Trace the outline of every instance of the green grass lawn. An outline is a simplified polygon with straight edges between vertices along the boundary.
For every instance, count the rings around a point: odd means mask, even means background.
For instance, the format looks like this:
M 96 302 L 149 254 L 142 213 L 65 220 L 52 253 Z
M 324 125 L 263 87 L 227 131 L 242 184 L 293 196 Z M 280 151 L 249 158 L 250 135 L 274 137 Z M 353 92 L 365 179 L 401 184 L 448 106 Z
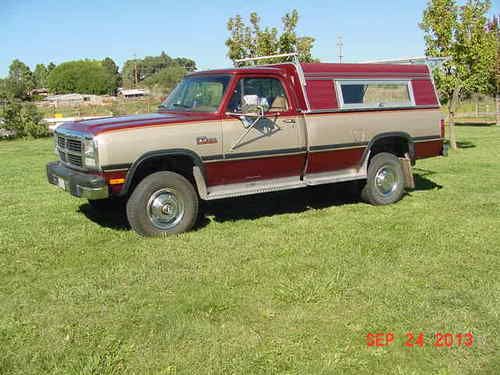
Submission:
M 51 139 L 0 142 L 0 374 L 223 374 L 341 374 L 455 374 L 500 373 L 499 349 L 500 191 L 500 127 L 457 127 L 461 149 L 445 157 L 418 162 L 416 172 L 417 188 L 394 206 L 373 207 L 354 200 L 347 185 L 321 187 L 211 203 L 207 207 L 208 215 L 195 232 L 163 239 L 140 238 L 128 229 L 122 213 L 98 215 L 84 201 L 73 198 L 45 182 L 45 163 L 55 158 Z M 433 347 L 435 332 L 458 334 L 472 332 L 476 338 L 473 346 Z M 367 347 L 367 333 L 394 332 L 395 342 L 387 347 Z M 405 332 L 424 333 L 426 346 L 404 347 Z

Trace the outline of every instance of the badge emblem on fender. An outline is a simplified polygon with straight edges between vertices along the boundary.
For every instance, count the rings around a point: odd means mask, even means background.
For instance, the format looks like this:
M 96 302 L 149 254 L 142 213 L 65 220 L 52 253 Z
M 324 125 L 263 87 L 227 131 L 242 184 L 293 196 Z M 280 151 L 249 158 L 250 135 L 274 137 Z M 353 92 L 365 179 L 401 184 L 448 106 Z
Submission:
M 196 140 L 196 144 L 199 145 L 213 144 L 218 143 L 218 142 L 217 138 L 209 138 L 205 136 L 201 136 L 203 137 L 197 137 Z

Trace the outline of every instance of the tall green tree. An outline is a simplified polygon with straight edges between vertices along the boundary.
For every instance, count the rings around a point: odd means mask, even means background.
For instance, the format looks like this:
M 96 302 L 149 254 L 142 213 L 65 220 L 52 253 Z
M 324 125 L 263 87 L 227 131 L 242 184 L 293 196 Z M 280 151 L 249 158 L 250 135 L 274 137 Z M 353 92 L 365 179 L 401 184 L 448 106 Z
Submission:
M 52 62 L 50 62 L 47 66 L 47 70 L 49 74 L 53 71 L 56 66 L 56 64 Z
M 112 58 L 108 57 L 106 57 L 103 61 L 102 59 L 102 64 L 105 69 L 108 73 L 112 80 L 113 86 L 113 93 L 115 93 L 118 88 L 121 84 L 121 77 L 119 73 L 119 69 L 117 65 Z
M 443 57 L 447 59 L 442 66 L 434 71 L 434 76 L 442 101 L 447 105 L 449 116 L 448 120 L 450 145 L 453 149 L 457 148 L 454 124 L 455 113 L 461 100 L 472 93 L 480 93 L 491 94 L 495 89 L 492 78 L 495 73 L 496 57 L 496 38 L 497 28 L 488 27 L 487 13 L 491 6 L 490 0 L 467 0 L 464 6 L 459 6 L 455 0 L 430 0 L 424 12 L 420 26 L 425 33 L 426 51 L 426 56 Z
M 182 66 L 177 64 L 173 64 L 148 77 L 143 81 L 143 85 L 160 94 L 165 94 L 171 91 L 183 77 L 187 74 L 187 70 Z
M 46 88 L 47 86 L 47 81 L 49 73 L 48 69 L 47 68 L 44 64 L 37 64 L 33 73 L 34 82 L 36 88 Z
M 113 94 L 116 90 L 116 82 L 111 74 L 103 65 L 101 61 L 91 60 L 79 60 L 66 62 L 59 65 L 53 69 L 48 78 L 48 87 L 51 92 L 56 93 L 70 93 L 93 94 L 101 95 L 104 94 Z
M 281 32 L 275 27 L 261 27 L 261 18 L 254 12 L 250 14 L 248 26 L 241 16 L 237 15 L 229 19 L 227 26 L 230 35 L 225 44 L 228 48 L 228 56 L 236 65 L 235 60 L 245 58 L 260 56 L 298 52 L 301 62 L 310 62 L 315 60 L 312 56 L 311 51 L 313 47 L 315 39 L 308 36 L 297 36 L 296 29 L 299 19 L 299 15 L 297 9 L 282 16 L 282 28 Z M 276 62 L 271 58 L 269 61 L 262 61 L 266 63 Z
M 2 101 L 5 99 L 9 96 L 8 93 L 7 79 L 1 79 L 0 77 L 0 101 Z
M 174 62 L 183 67 L 186 71 L 191 72 L 195 71 L 197 69 L 195 61 L 191 59 L 182 57 L 180 57 L 174 59 Z
M 142 81 L 141 77 L 143 76 L 141 72 L 142 68 L 142 59 L 132 59 L 125 61 L 123 66 L 121 74 L 122 82 L 123 87 L 130 88 L 134 88 Z
M 181 57 L 177 58 L 173 58 L 163 52 L 158 56 L 147 56 L 142 59 L 134 59 L 126 61 L 122 69 L 122 74 L 123 86 L 127 88 L 141 86 L 150 86 L 151 82 L 156 82 L 157 80 L 155 76 L 162 72 L 161 76 L 165 78 L 175 71 L 179 72 L 178 68 L 182 68 L 184 72 L 196 70 L 196 63 L 190 59 Z
M 7 79 L 7 89 L 10 95 L 21 100 L 25 100 L 29 98 L 31 90 L 35 89 L 35 84 L 32 72 L 28 66 L 16 58 L 11 64 L 9 68 L 9 73 Z

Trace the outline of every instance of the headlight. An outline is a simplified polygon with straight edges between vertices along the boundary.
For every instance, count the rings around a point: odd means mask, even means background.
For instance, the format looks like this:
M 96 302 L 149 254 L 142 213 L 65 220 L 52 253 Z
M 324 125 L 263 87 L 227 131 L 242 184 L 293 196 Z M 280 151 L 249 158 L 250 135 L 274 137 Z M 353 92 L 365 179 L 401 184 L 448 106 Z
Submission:
M 86 167 L 95 168 L 97 165 L 97 144 L 95 140 L 93 139 L 84 139 L 83 144 L 83 149 L 84 147 L 83 154 L 84 164 Z

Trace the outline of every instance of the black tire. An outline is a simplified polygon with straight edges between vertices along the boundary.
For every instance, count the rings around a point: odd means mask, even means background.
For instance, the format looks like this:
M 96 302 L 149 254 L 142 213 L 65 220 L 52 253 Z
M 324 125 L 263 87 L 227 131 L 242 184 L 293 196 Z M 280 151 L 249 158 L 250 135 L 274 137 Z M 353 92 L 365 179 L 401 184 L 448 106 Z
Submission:
M 122 209 L 125 205 L 126 201 L 122 198 L 112 197 L 111 198 L 95 200 L 88 200 L 89 205 L 95 210 L 98 211 L 103 212 L 110 211 L 114 211 Z
M 375 205 L 385 205 L 394 203 L 400 200 L 404 193 L 404 176 L 402 167 L 399 158 L 392 154 L 383 152 L 375 155 L 371 160 L 368 169 L 368 173 L 366 183 L 361 192 L 361 198 L 366 202 Z
M 192 184 L 185 177 L 173 172 L 156 172 L 143 179 L 137 186 L 130 197 L 127 203 L 127 217 L 130 225 L 134 231 L 143 236 L 162 236 L 181 233 L 190 230 L 194 225 L 198 217 L 198 206 L 199 208 L 198 196 Z

